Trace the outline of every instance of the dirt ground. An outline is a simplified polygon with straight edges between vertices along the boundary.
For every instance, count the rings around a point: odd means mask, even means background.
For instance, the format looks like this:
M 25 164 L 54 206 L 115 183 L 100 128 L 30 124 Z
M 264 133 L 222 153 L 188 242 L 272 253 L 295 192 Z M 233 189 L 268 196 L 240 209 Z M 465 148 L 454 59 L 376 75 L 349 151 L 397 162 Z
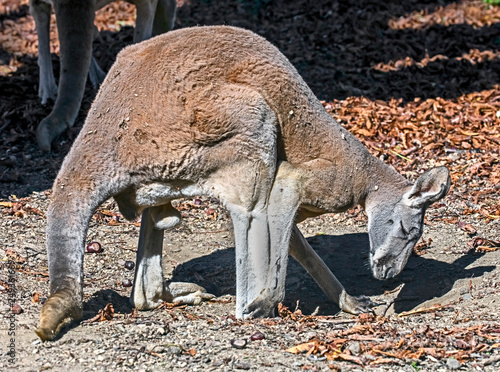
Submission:
M 89 85 L 76 126 L 58 140 L 52 153 L 41 153 L 34 143 L 34 127 L 51 110 L 37 102 L 36 43 L 25 0 L 20 7 L 8 8 L 12 1 L 1 0 L 0 106 L 0 370 L 33 371 L 70 369 L 76 371 L 238 370 L 281 371 L 304 370 L 444 371 L 449 369 L 494 371 L 500 369 L 500 217 L 498 162 L 500 95 L 498 69 L 499 19 L 496 9 L 485 9 L 481 1 L 414 1 L 392 2 L 364 1 L 256 1 L 187 1 L 179 10 L 176 28 L 208 24 L 228 24 L 249 28 L 268 38 L 288 56 L 330 112 L 364 141 L 370 149 L 411 178 L 433 165 L 449 165 L 454 183 L 450 196 L 428 209 L 422 241 L 401 275 L 387 282 L 374 279 L 367 264 L 369 247 L 365 214 L 358 208 L 336 215 L 325 215 L 299 224 L 302 233 L 352 295 L 368 295 L 379 304 L 376 317 L 347 315 L 328 301 L 308 274 L 292 259 L 289 265 L 285 301 L 276 318 L 241 321 L 234 318 L 235 297 L 234 244 L 230 217 L 216 199 L 200 198 L 179 201 L 176 205 L 184 217 L 182 225 L 164 235 L 164 271 L 169 280 L 199 283 L 218 297 L 199 306 L 165 305 L 153 311 L 135 312 L 127 302 L 134 270 L 126 269 L 126 261 L 134 261 L 140 224 L 123 220 L 112 200 L 101 206 L 89 225 L 88 242 L 99 241 L 104 251 L 85 255 L 84 319 L 65 328 L 55 342 L 41 343 L 34 333 L 42 303 L 48 297 L 48 278 L 44 236 L 45 218 L 53 179 L 80 128 L 95 93 Z M 428 101 L 435 113 L 417 121 L 430 131 L 414 142 L 420 130 L 405 137 L 383 128 L 372 134 L 365 119 L 362 126 L 357 118 L 370 118 L 374 128 L 388 118 L 376 115 L 394 108 L 392 123 L 419 116 Z M 109 69 L 118 50 L 131 41 L 132 29 L 125 26 L 118 33 L 107 29 L 96 42 L 95 54 L 102 66 Z M 13 310 L 9 304 L 10 294 L 15 292 L 15 337 L 9 335 Z M 455 125 L 453 115 L 464 117 L 457 132 L 442 130 L 448 122 Z M 473 49 L 490 55 L 485 57 L 459 57 Z M 8 362 L 12 337 L 15 345 L 16 363 Z M 435 118 L 438 102 L 449 117 Z M 15 289 L 7 268 L 11 262 L 15 267 Z M 239 350 L 231 341 L 248 342 Z M 110 23 L 111 13 L 99 17 Z M 418 24 L 436 22 L 422 30 Z M 256 331 L 265 337 L 254 341 Z M 365 117 L 366 106 L 373 113 Z M 447 57 L 424 62 L 435 56 Z

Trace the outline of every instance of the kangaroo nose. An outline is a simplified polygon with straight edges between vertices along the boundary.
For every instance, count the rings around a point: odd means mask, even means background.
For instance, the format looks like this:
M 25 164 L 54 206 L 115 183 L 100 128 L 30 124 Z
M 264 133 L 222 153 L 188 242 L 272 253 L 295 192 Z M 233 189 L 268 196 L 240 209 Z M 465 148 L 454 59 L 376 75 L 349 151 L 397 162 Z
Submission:
M 392 266 L 392 265 L 387 264 L 391 261 L 391 257 L 387 256 L 383 256 L 385 257 L 373 258 L 372 261 L 374 273 L 377 278 L 381 280 L 385 280 L 393 278 L 395 276 L 395 272 Z
M 382 266 L 386 265 L 390 258 L 389 256 L 382 256 L 384 257 L 374 258 L 372 259 L 373 263 L 378 266 Z
M 385 267 L 384 265 L 383 275 L 384 279 L 390 279 L 394 277 L 394 271 L 392 267 Z

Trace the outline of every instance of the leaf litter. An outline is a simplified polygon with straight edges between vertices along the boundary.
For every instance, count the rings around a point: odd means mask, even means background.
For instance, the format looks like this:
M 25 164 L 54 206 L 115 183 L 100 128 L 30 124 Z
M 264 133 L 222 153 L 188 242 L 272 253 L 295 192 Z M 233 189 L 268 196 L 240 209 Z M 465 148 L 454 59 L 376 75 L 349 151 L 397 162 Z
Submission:
M 425 325 L 417 329 L 408 328 L 406 324 L 390 321 L 386 318 L 369 314 L 360 314 L 356 320 L 356 324 L 349 328 L 339 329 L 329 332 L 323 340 L 313 340 L 287 348 L 287 352 L 295 354 L 318 355 L 329 360 L 345 360 L 363 366 L 383 364 L 398 364 L 402 361 L 408 363 L 427 357 L 439 360 L 445 360 L 451 356 L 462 363 L 467 360 L 484 361 L 493 350 L 500 347 L 500 326 L 480 325 L 469 327 L 434 328 L 429 325 Z M 349 347 L 353 340 L 360 349 L 354 353 Z M 441 305 L 427 311 L 442 309 Z

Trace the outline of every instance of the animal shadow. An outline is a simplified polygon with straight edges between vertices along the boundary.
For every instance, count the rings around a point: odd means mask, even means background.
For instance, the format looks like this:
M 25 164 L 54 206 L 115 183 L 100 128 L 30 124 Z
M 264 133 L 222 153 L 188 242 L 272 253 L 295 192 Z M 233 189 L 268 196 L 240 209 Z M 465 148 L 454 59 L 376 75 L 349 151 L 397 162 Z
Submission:
M 404 282 L 404 286 L 395 300 L 394 308 L 397 313 L 410 310 L 430 299 L 441 296 L 449 292 L 457 280 L 465 278 L 480 277 L 486 272 L 494 270 L 495 266 L 482 266 L 468 269 L 466 268 L 481 256 L 477 254 L 465 254 L 451 264 L 422 256 L 411 256 L 403 272 L 393 280 L 381 281 L 373 277 L 368 263 L 369 241 L 366 232 L 340 235 L 323 235 L 311 237 L 307 240 L 351 295 L 378 296 L 395 289 Z M 205 287 L 207 291 L 216 295 L 235 294 L 235 267 L 234 248 L 227 248 L 186 262 L 177 266 L 173 273 L 172 281 L 193 282 Z M 287 272 L 286 293 L 284 304 L 293 310 L 297 307 L 306 315 L 316 310 L 319 315 L 332 315 L 339 311 L 338 306 L 327 299 L 323 292 L 308 273 L 291 257 Z
M 73 321 L 65 325 L 58 334 L 54 340 L 58 340 L 62 338 L 73 329 L 79 327 L 80 323 L 88 321 L 96 316 L 100 310 L 104 309 L 107 304 L 112 303 L 113 307 L 115 313 L 126 314 L 131 314 L 133 309 L 130 304 L 128 296 L 123 296 L 111 289 L 104 289 L 96 292 L 87 300 L 83 302 L 83 315 L 81 320 L 77 321 Z

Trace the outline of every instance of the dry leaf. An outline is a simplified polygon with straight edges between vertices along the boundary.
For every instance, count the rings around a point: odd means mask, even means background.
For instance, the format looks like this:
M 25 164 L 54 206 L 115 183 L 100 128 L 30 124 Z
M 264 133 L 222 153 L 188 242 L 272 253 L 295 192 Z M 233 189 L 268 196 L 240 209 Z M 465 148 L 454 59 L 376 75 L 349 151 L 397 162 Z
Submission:
M 298 345 L 294 346 L 286 350 L 286 352 L 297 354 L 301 353 L 308 352 L 313 349 L 318 347 L 318 342 L 316 341 L 310 341 L 312 342 L 308 342 Z

